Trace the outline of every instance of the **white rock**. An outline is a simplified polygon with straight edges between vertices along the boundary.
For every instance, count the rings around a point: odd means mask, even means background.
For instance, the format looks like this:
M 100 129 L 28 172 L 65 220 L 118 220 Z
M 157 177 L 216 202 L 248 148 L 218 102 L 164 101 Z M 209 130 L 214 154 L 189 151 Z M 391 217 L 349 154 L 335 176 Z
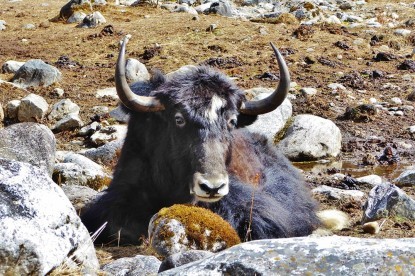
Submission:
M 76 11 L 67 19 L 67 23 L 81 23 L 83 21 L 86 16 L 86 14 L 80 11 Z
M 334 15 L 332 15 L 325 19 L 325 22 L 331 24 L 339 24 L 339 25 L 341 24 L 341 20 L 336 16 Z
M 115 100 L 119 100 L 115 87 L 111 87 L 109 88 L 101 89 L 96 92 L 96 97 L 99 98 L 107 97 L 112 99 Z
M 399 29 L 395 30 L 394 34 L 399 36 L 403 36 L 406 37 L 410 35 L 411 34 L 411 30 L 405 29 Z
M 63 89 L 59 88 L 54 88 L 52 92 L 52 94 L 58 97 L 62 97 L 64 94 L 65 93 Z
M 315 88 L 308 87 L 304 87 L 300 89 L 300 92 L 304 95 L 310 96 L 318 94 L 317 93 L 317 89 Z
M 398 97 L 394 97 L 390 99 L 390 102 L 393 104 L 400 105 L 402 104 L 402 100 Z
M 403 172 L 397 177 L 397 178 L 392 181 L 395 183 L 399 186 L 415 186 L 415 170 L 407 170 Z
M 85 267 L 84 273 L 91 273 L 99 269 L 99 265 L 89 233 L 60 187 L 55 184 L 43 171 L 28 164 L 0 159 L 0 197 L 2 201 L 0 209 L 0 235 L 1 239 L 0 248 L 1 263 L 0 270 L 0 275 L 46 275 L 53 269 L 64 263 L 68 268 Z
M 380 176 L 376 175 L 368 175 L 366 176 L 365 176 L 357 178 L 356 179 L 358 183 L 367 184 L 368 184 L 374 187 L 375 186 L 382 183 L 382 178 Z
M 285 135 L 279 145 L 279 147 L 282 151 L 289 159 L 298 161 L 313 160 L 335 157 L 340 153 L 341 143 L 341 133 L 339 129 L 332 121 L 315 116 L 306 114 L 295 116 L 292 124 L 288 128 Z
M 10 61 L 7 61 L 3 64 L 1 69 L 2 73 L 16 73 L 25 62 L 20 62 L 12 60 L 8 60 Z
M 79 106 L 71 101 L 70 99 L 64 99 L 52 105 L 51 111 L 48 116 L 49 121 L 50 120 L 59 120 L 70 114 L 78 115 L 80 110 Z
M 415 132 L 415 125 L 411 126 L 408 128 L 408 131 L 412 134 L 414 134 Z
M 57 122 L 56 123 L 53 127 L 53 130 L 58 131 L 62 131 L 75 129 L 80 128 L 84 125 L 83 121 L 81 119 L 78 114 L 77 114 L 72 113 L 65 116 Z
M 94 112 L 96 114 L 104 114 L 109 112 L 109 108 L 106 106 L 95 106 L 93 107 L 92 108 L 92 112 Z
M 45 99 L 42 97 L 32 93 L 22 99 L 19 106 L 18 111 L 18 120 L 21 122 L 36 122 L 43 119 L 47 112 L 49 106 Z
M 5 30 L 6 29 L 6 25 L 7 25 L 6 21 L 2 20 L 0 20 L 0 31 Z
M 100 130 L 94 133 L 91 137 L 91 142 L 97 146 L 100 146 L 107 143 L 111 141 L 119 140 L 123 140 L 125 138 L 127 131 L 127 126 L 123 125 L 112 125 L 110 126 L 101 128 Z
M 19 100 L 12 100 L 7 103 L 5 107 L 5 117 L 10 119 L 14 119 L 17 118 L 18 114 L 18 109 L 20 105 L 21 101 Z
M 130 58 L 126 60 L 126 69 L 125 67 L 126 73 L 126 77 L 130 82 L 143 81 L 147 81 L 150 79 L 150 75 L 145 65 L 136 59 Z
M 361 201 L 364 197 L 365 195 L 362 191 L 356 190 L 347 190 L 331 187 L 324 185 L 322 185 L 318 187 L 313 189 L 312 192 L 314 194 L 318 194 L 326 196 L 330 199 L 342 200 L 349 199 L 353 199 L 357 201 Z
M 343 85 L 339 83 L 332 83 L 328 84 L 328 87 L 333 90 L 344 90 L 342 91 L 346 90 L 346 87 Z
M 292 106 L 291 102 L 286 98 L 281 105 L 275 110 L 266 114 L 259 116 L 257 120 L 246 128 L 251 131 L 256 133 L 260 133 L 266 136 L 268 140 L 272 142 L 275 136 L 285 125 L 287 121 L 292 115 Z M 268 96 L 272 93 L 274 89 L 268 88 L 255 88 L 245 91 L 248 93 L 258 94 L 253 100 L 259 100 L 264 98 Z

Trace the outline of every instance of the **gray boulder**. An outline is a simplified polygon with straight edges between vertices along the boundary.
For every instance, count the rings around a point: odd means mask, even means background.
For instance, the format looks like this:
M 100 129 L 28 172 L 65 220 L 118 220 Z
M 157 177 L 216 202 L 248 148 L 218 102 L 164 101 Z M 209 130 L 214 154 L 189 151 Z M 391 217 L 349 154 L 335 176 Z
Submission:
M 55 131 L 60 131 L 71 130 L 81 128 L 84 124 L 79 115 L 80 114 L 76 114 L 72 113 L 72 114 L 65 115 L 64 117 L 57 122 L 56 123 L 52 128 Z
M 411 170 L 407 170 L 403 172 L 394 180 L 393 181 L 396 185 L 401 186 L 415 186 L 415 169 Z
M 99 267 L 94 247 L 88 232 L 63 192 L 48 176 L 44 171 L 25 163 L 0 159 L 0 235 L 1 239 L 0 246 L 0 275 L 44 275 L 64 263 L 68 267 L 84 266 L 86 272 L 96 271 Z
M 362 191 L 356 190 L 347 190 L 331 187 L 324 185 L 322 185 L 318 187 L 313 189 L 312 192 L 313 194 L 317 194 L 325 196 L 329 199 L 342 200 L 348 200 L 353 199 L 351 200 L 361 201 L 365 195 Z
M 1 158 L 25 162 L 44 170 L 47 174 L 52 175 L 55 159 L 56 138 L 50 130 L 50 129 L 43 125 L 34 123 L 17 123 L 0 130 L 0 156 Z
M 156 257 L 152 256 L 136 255 L 138 256 L 127 258 L 121 258 L 114 261 L 103 266 L 101 269 L 106 272 L 110 275 L 118 276 L 141 275 L 156 275 L 158 271 L 159 267 L 161 263 Z
M 218 253 L 211 257 L 160 273 L 159 275 L 255 275 L 387 275 L 395 275 L 400 273 L 404 275 L 411 275 L 415 273 L 415 267 L 413 263 L 415 256 L 415 239 L 364 239 L 348 237 L 330 236 L 329 237 L 309 238 L 311 237 L 264 240 L 243 243 Z
M 125 67 L 126 72 L 126 76 L 127 80 L 131 82 L 142 81 L 147 81 L 150 79 L 150 75 L 145 65 L 136 59 L 130 58 L 126 60 L 126 69 Z
M 341 145 L 341 133 L 339 129 L 332 121 L 313 115 L 299 115 L 294 117 L 292 124 L 288 128 L 283 138 L 279 143 L 279 147 L 284 154 L 291 160 L 298 161 L 304 161 L 317 160 L 325 158 L 331 158 L 335 157 L 340 153 Z
M 65 194 L 68 198 L 71 203 L 74 207 L 77 212 L 77 213 L 90 201 L 96 196 L 98 192 L 90 188 L 85 186 L 73 185 L 62 185 L 61 187 Z
M 396 186 L 390 183 L 382 183 L 382 184 L 375 186 L 369 193 L 367 201 L 363 207 L 364 211 L 362 221 L 363 222 L 373 221 L 378 219 L 392 216 L 396 216 L 409 219 L 411 220 L 415 220 L 415 200 L 410 197 L 402 190 Z
M 74 23 L 79 23 L 83 22 L 84 18 L 87 16 L 84 12 L 78 11 L 76 11 L 72 13 L 72 15 L 68 18 L 66 22 L 69 24 Z
M 109 142 L 104 145 L 97 148 L 92 148 L 80 153 L 83 155 L 96 162 L 101 163 L 107 166 L 110 166 L 114 164 L 118 158 L 119 155 L 121 151 L 122 146 L 124 142 L 123 138 L 122 140 L 118 140 Z
M 48 86 L 52 84 L 61 80 L 61 72 L 56 68 L 52 66 L 47 64 L 43 61 L 39 59 L 34 59 L 28 61 L 22 65 L 13 77 L 12 82 L 22 87 L 39 86 Z
M 49 105 L 44 98 L 35 94 L 31 93 L 22 99 L 18 108 L 17 117 L 20 122 L 38 122 L 44 118 L 48 110 Z
M 8 61 L 7 61 L 2 65 L 1 72 L 4 73 L 16 73 L 25 62 L 21 62 L 10 60 Z
M 12 100 L 8 102 L 5 107 L 5 117 L 9 119 L 17 119 L 18 113 L 18 109 L 20 105 L 21 101 L 19 100 Z
M 77 27 L 84 28 L 94 28 L 98 26 L 99 25 L 106 23 L 106 20 L 102 14 L 98 11 L 97 11 L 85 16 L 81 24 L 77 25 Z
M 167 270 L 187 264 L 196 261 L 200 260 L 204 258 L 209 257 L 214 255 L 214 253 L 208 251 L 200 250 L 190 250 L 188 251 L 174 254 L 169 256 L 165 259 L 162 262 L 160 266 L 158 271 L 159 273 Z
M 292 115 L 292 104 L 287 98 L 277 109 L 269 113 L 264 114 L 258 117 L 258 119 L 251 125 L 247 127 L 250 131 L 259 133 L 264 135 L 269 139 L 267 140 L 273 141 L 274 137 L 277 133 L 283 129 L 288 120 Z M 253 100 L 260 100 L 270 95 L 275 89 L 269 88 L 255 88 L 247 91 L 247 93 L 251 93 L 258 94 Z
M 79 114 L 80 109 L 78 105 L 73 102 L 69 99 L 63 99 L 53 105 L 50 112 L 48 116 L 47 116 L 49 120 L 59 120 L 70 114 Z

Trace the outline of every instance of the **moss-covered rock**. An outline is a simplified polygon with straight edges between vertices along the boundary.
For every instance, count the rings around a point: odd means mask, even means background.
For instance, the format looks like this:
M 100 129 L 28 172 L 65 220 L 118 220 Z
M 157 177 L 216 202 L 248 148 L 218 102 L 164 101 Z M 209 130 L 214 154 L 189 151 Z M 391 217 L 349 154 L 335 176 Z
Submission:
M 149 229 L 149 234 L 151 245 L 157 253 L 163 256 L 168 256 L 175 253 L 187 251 L 192 249 L 201 250 L 207 250 L 213 252 L 218 252 L 241 242 L 235 230 L 224 220 L 219 216 L 204 208 L 188 205 L 174 205 L 170 207 L 162 209 L 151 219 Z

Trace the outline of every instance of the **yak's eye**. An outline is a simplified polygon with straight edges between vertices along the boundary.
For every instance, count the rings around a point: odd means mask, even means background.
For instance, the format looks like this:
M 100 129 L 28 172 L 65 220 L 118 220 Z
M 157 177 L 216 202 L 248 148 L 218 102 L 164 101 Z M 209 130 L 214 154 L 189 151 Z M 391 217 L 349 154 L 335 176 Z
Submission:
M 229 119 L 228 122 L 228 126 L 231 128 L 235 128 L 237 125 L 237 117 L 236 115 L 232 115 Z
M 182 114 L 181 113 L 177 113 L 175 114 L 175 118 L 176 126 L 177 126 L 181 128 L 185 126 L 186 123 L 184 118 Z

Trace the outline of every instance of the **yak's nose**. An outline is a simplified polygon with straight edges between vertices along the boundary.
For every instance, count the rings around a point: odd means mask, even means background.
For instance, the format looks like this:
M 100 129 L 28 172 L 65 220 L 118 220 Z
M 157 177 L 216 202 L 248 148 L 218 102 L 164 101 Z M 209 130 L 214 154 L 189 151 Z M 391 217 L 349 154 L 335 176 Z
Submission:
M 229 178 L 226 173 L 214 174 L 207 174 L 195 173 L 194 177 L 193 186 L 193 191 L 199 200 L 204 201 L 210 201 L 208 202 L 216 201 L 226 195 L 229 191 Z

